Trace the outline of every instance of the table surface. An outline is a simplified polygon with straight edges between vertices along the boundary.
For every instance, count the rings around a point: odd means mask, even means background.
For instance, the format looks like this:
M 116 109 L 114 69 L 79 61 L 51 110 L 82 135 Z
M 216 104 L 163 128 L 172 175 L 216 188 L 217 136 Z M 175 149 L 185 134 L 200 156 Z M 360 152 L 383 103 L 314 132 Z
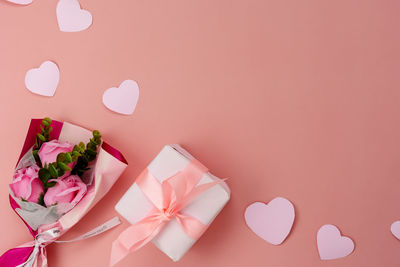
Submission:
M 400 68 L 399 1 L 324 1 L 316 0 L 262 1 L 211 0 L 131 1 L 80 0 L 82 6 L 93 14 L 93 24 L 88 30 L 77 33 L 60 33 L 56 20 L 56 0 L 36 0 L 31 6 L 23 7 L 8 4 L 1 0 L 0 5 L 0 116 L 2 148 L 0 164 L 3 178 L 0 184 L 1 235 L 0 252 L 31 240 L 28 230 L 8 205 L 8 185 L 31 118 L 38 118 L 46 116 L 101 130 L 105 140 L 122 151 L 131 165 L 106 197 L 66 235 L 66 239 L 81 234 L 115 215 L 114 206 L 136 177 L 166 143 L 179 143 L 220 177 L 229 177 L 232 199 L 206 233 L 180 262 L 174 263 L 151 244 L 126 258 L 117 266 L 207 266 L 211 267 L 224 266 L 284 267 L 291 266 L 399 266 L 400 242 L 390 234 L 390 223 L 400 219 L 400 128 L 399 119 L 400 97 Z M 255 201 L 267 202 L 277 196 L 284 196 L 295 204 L 296 218 L 292 232 L 282 245 L 274 246 L 265 242 L 250 231 L 244 223 L 243 214 L 246 206 Z M 89 240 L 48 246 L 49 265 L 59 267 L 82 266 L 107 266 L 111 243 L 128 225 L 125 221 L 122 226 Z M 326 223 L 334 224 L 355 241 L 355 252 L 344 259 L 323 262 L 319 258 L 316 246 L 316 231 Z M 24 88 L 24 77 L 27 70 L 37 66 L 45 60 L 53 60 L 60 67 L 61 79 L 55 96 L 51 98 L 36 96 Z M 138 104 L 133 116 L 122 116 L 107 110 L 101 102 L 103 92 L 127 79 L 137 80 L 141 90 Z

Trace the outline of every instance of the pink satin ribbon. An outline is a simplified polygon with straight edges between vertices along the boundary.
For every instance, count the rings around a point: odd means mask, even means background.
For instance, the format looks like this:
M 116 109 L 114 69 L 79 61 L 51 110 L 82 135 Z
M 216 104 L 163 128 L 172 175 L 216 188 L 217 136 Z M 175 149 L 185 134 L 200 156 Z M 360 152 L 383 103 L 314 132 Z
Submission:
M 207 190 L 223 181 L 224 180 L 220 180 L 196 186 L 208 169 L 197 160 L 193 159 L 184 169 L 161 183 L 151 174 L 147 168 L 140 174 L 136 181 L 138 186 L 154 206 L 145 218 L 129 227 L 124 231 L 120 235 L 112 244 L 110 266 L 113 266 L 129 254 L 141 248 L 153 239 L 171 219 L 175 218 L 187 235 L 195 240 L 197 240 L 209 226 L 204 224 L 195 218 L 181 213 L 181 210 L 194 200 L 198 196 Z
M 113 228 L 121 223 L 119 217 L 114 217 L 101 225 L 82 235 L 70 240 L 62 240 L 64 241 L 56 240 L 65 232 L 59 222 L 41 227 L 38 231 L 39 233 L 35 236 L 34 241 L 25 244 L 17 248 L 12 249 L 3 254 L 0 258 L 0 267 L 47 267 L 46 246 L 52 243 L 69 243 L 86 239 L 100 234 Z
M 46 246 L 51 243 L 55 241 L 59 236 L 61 231 L 59 227 L 54 224 L 54 228 L 48 229 L 40 229 L 38 234 L 35 236 L 34 241 L 29 242 L 24 244 L 19 247 L 9 250 L 0 257 L 0 266 L 5 267 L 40 267 L 47 267 Z

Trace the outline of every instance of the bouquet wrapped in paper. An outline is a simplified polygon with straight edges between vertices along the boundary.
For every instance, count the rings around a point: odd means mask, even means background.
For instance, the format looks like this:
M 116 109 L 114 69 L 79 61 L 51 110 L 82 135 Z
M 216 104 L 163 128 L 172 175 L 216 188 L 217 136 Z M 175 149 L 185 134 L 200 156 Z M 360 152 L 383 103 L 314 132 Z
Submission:
M 67 242 L 56 240 L 72 227 L 108 192 L 127 166 L 127 162 L 119 151 L 102 141 L 100 131 L 90 131 L 81 127 L 65 122 L 59 122 L 46 118 L 42 120 L 32 119 L 22 151 L 9 187 L 10 205 L 25 223 L 33 237 L 33 241 L 9 250 L 0 257 L 0 266 L 4 267 L 27 266 L 47 266 L 47 261 L 45 247 L 52 242 Z M 80 240 L 96 235 L 113 227 L 120 223 L 118 218 L 114 218 L 101 226 L 74 240 Z
M 116 210 L 132 224 L 113 242 L 110 265 L 113 266 L 130 253 L 139 249 L 150 241 L 174 261 L 178 261 L 202 235 L 230 199 L 230 190 L 225 182 L 211 174 L 208 169 L 181 147 L 177 145 L 167 145 L 162 150 L 139 176 L 135 182 L 116 205 Z

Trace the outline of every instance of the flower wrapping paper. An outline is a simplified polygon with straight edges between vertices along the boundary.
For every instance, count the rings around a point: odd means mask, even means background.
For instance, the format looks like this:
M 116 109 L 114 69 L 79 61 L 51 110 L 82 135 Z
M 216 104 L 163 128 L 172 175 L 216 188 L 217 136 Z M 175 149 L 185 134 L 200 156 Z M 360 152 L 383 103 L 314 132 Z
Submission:
M 181 212 L 195 218 L 205 225 L 209 226 L 230 199 L 230 190 L 225 182 L 221 182 L 199 195 L 187 206 Z M 149 171 L 160 183 L 184 169 L 194 158 L 188 152 L 178 145 L 166 145 L 147 167 Z M 185 233 L 179 223 L 175 219 L 171 219 L 152 240 L 154 244 L 174 261 L 180 260 L 185 253 L 194 245 L 197 240 L 192 238 Z M 137 184 L 138 183 L 134 183 L 117 204 L 115 208 L 119 214 L 132 224 L 139 222 L 152 210 L 153 206 L 151 202 L 143 193 Z M 205 172 L 198 184 L 199 185 L 214 182 L 220 180 L 209 172 Z
M 29 208 L 20 206 L 25 204 L 13 197 L 11 191 L 9 197 L 11 206 L 21 218 L 27 226 L 34 239 L 39 234 L 44 232 L 49 229 L 57 229 L 57 239 L 65 233 L 72 227 L 86 214 L 95 206 L 97 202 L 103 198 L 127 167 L 128 163 L 120 152 L 103 141 L 98 151 L 95 162 L 90 166 L 91 170 L 89 179 L 92 179 L 83 198 L 69 211 L 53 222 L 36 226 L 31 220 L 35 221 L 34 214 L 35 210 L 29 210 Z M 58 139 L 61 142 L 69 142 L 76 145 L 80 142 L 88 142 L 92 136 L 92 132 L 86 129 L 67 122 L 61 122 L 53 120 L 51 125 L 54 129 L 50 134 L 50 140 Z M 25 263 L 30 256 L 34 251 L 35 247 L 34 242 L 29 242 L 16 248 L 9 250 L 0 257 L 0 266 L 9 267 L 18 266 Z M 35 143 L 35 136 L 40 131 L 41 119 L 32 119 L 29 128 L 23 148 L 18 161 L 17 166 L 21 165 L 21 161 L 33 147 Z M 32 266 L 47 266 L 47 261 L 44 245 L 41 249 L 41 259 L 37 258 Z M 52 240 L 50 243 L 56 240 Z

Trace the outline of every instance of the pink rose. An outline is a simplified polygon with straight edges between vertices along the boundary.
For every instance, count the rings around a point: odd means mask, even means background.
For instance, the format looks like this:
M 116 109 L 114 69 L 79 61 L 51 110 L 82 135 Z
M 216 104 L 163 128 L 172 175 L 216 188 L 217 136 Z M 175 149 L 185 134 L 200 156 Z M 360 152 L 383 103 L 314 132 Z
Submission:
M 47 165 L 51 163 L 56 162 L 58 154 L 62 153 L 71 152 L 72 152 L 74 145 L 67 142 L 65 143 L 60 143 L 56 140 L 54 140 L 47 142 L 43 143 L 39 151 L 38 150 L 38 154 L 43 165 L 47 163 Z
M 75 175 L 71 175 L 71 176 L 63 178 L 48 180 L 51 182 L 56 182 L 57 184 L 49 188 L 46 193 L 44 197 L 44 201 L 47 207 L 59 203 L 70 203 L 74 205 L 78 203 L 87 192 L 87 187 L 85 183 L 83 183 L 79 176 Z
M 43 143 L 38 153 L 39 156 L 43 166 L 45 165 L 43 164 L 49 164 L 57 161 L 57 155 L 61 153 L 72 152 L 74 145 L 70 143 L 66 142 L 64 143 L 60 143 L 56 140 L 54 140 L 47 142 Z M 77 162 L 73 162 L 69 164 L 68 165 L 72 170 L 76 163 Z M 68 172 L 65 172 L 65 173 L 61 178 L 67 177 L 72 173 Z
M 39 167 L 35 165 L 29 167 L 20 169 L 14 174 L 13 181 L 9 186 L 13 193 L 14 193 L 15 197 L 23 199 L 30 202 L 38 203 L 39 198 L 44 192 L 43 185 L 38 176 Z

